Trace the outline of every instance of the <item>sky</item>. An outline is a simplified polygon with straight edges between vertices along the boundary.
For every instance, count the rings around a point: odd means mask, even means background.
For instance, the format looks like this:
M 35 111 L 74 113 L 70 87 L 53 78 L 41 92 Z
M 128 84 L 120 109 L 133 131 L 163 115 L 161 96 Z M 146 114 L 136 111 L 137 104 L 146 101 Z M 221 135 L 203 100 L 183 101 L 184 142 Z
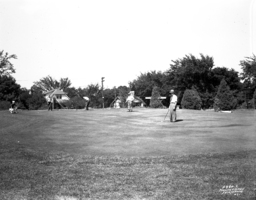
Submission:
M 85 88 L 90 84 L 101 84 L 101 77 L 105 77 L 104 88 L 125 85 L 137 78 L 140 74 L 155 70 L 162 71 L 168 70 L 172 61 L 190 54 L 200 58 L 200 53 L 214 58 L 215 67 L 226 67 L 241 72 L 240 61 L 256 53 L 256 0 L 140 0 L 4 0 L 0 0 L 0 50 L 17 55 L 18 59 L 12 61 L 17 72 L 13 75 L 18 84 L 29 89 L 35 82 L 49 75 L 57 80 L 68 77 L 71 81 L 73 87 Z

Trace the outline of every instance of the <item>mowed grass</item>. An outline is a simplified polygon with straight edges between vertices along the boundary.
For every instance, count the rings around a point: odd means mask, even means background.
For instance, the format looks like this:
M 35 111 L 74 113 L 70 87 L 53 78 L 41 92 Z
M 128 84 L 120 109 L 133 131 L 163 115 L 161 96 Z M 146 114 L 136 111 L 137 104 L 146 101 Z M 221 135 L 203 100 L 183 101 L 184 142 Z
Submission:
M 231 113 L 218 113 L 210 111 L 178 110 L 178 122 L 170 124 L 168 117 L 163 122 L 167 109 L 145 109 L 135 108 L 133 113 L 128 112 L 124 109 L 116 110 L 62 110 L 50 112 L 46 111 L 22 111 L 13 116 L 6 111 L 0 111 L 0 199 L 25 199 L 52 199 L 56 200 L 91 199 L 255 199 L 256 177 L 256 127 L 255 123 L 256 117 L 255 111 L 242 110 Z M 232 186 L 244 189 L 240 193 L 224 194 L 220 191 L 224 186 Z

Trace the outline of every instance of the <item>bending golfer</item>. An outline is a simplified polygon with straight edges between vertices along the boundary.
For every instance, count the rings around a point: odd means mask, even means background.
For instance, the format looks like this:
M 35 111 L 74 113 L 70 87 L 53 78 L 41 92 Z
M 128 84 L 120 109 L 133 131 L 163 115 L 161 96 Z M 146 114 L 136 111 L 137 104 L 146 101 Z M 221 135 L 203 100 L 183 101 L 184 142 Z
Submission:
M 169 107 L 170 115 L 170 122 L 175 122 L 177 117 L 176 111 L 177 103 L 177 97 L 174 93 L 174 92 L 173 88 L 171 91 L 170 89 L 170 103 Z
M 89 110 L 89 107 L 90 101 L 89 97 L 83 97 L 83 98 L 85 101 L 85 109 L 88 110 Z

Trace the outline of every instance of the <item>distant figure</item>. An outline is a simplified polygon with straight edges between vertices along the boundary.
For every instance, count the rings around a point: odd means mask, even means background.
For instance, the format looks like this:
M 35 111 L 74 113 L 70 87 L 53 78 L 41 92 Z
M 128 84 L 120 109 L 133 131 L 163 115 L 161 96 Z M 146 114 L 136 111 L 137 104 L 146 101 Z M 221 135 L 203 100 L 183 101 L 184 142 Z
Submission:
M 17 102 L 13 101 L 12 100 L 11 107 L 9 110 L 11 114 L 13 114 L 17 113 L 17 108 L 16 103 Z
M 169 107 L 170 113 L 170 122 L 175 122 L 177 117 L 176 111 L 177 105 L 177 97 L 174 93 L 174 92 L 173 88 L 171 91 L 170 89 L 170 103 Z
M 85 109 L 88 110 L 89 110 L 89 107 L 90 101 L 89 97 L 83 97 L 83 98 L 85 101 Z
M 120 107 L 121 100 L 118 98 L 117 98 L 114 104 L 114 108 L 119 109 Z
M 132 103 L 134 100 L 134 91 L 131 91 L 127 94 L 129 95 L 126 100 L 126 101 L 128 104 L 128 112 L 132 112 Z
M 53 98 L 51 96 L 47 96 L 46 98 L 48 107 L 48 111 L 51 110 L 52 112 L 52 108 Z

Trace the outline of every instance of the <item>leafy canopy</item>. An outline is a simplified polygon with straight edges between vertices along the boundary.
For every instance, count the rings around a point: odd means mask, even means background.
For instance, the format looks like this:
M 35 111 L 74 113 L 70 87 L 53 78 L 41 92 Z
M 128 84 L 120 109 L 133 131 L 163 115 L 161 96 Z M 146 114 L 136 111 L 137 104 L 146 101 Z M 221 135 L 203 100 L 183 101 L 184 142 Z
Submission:
M 10 55 L 6 52 L 5 54 L 3 50 L 1 51 L 0 52 L 0 76 L 5 75 L 9 75 L 16 72 L 15 71 L 13 64 L 9 61 L 12 59 L 17 59 L 17 56 L 14 54 Z

